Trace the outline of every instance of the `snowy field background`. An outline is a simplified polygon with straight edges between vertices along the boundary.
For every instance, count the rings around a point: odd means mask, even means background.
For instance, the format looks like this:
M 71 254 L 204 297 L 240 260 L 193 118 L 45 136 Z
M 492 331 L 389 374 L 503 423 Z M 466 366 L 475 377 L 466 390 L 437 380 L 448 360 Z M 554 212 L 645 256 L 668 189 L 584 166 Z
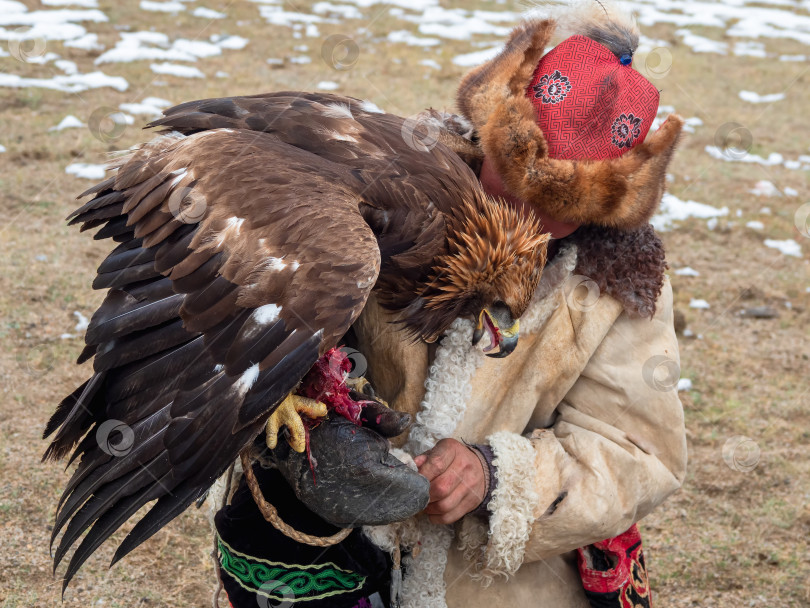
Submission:
M 107 248 L 63 225 L 77 194 L 102 177 L 109 154 L 149 138 L 140 128 L 165 108 L 190 99 L 288 89 L 333 91 L 367 99 L 389 112 L 409 116 L 427 106 L 452 109 L 455 86 L 465 71 L 496 54 L 509 30 L 527 10 L 542 15 L 547 8 L 504 1 L 372 0 L 285 2 L 271 0 L 223 1 L 0 0 L 0 310 L 0 387 L 0 606 L 53 606 L 58 600 L 58 582 L 51 577 L 47 544 L 53 508 L 66 477 L 58 467 L 39 465 L 40 432 L 52 408 L 86 373 L 72 364 L 82 346 L 82 333 L 101 296 L 88 290 L 94 270 Z M 684 490 L 642 523 L 659 606 L 810 606 L 810 465 L 806 456 L 810 441 L 810 311 L 810 122 L 807 117 L 810 70 L 810 0 L 650 0 L 624 3 L 636 13 L 644 35 L 633 65 L 661 89 L 660 121 L 675 110 L 687 119 L 687 135 L 671 171 L 668 191 L 653 222 L 668 248 L 681 348 L 680 375 L 664 385 L 681 393 L 687 415 L 692 465 Z M 87 565 L 67 592 L 65 606 L 199 606 L 208 604 L 213 574 L 203 513 L 186 513 L 123 564 L 106 571 L 109 546 Z

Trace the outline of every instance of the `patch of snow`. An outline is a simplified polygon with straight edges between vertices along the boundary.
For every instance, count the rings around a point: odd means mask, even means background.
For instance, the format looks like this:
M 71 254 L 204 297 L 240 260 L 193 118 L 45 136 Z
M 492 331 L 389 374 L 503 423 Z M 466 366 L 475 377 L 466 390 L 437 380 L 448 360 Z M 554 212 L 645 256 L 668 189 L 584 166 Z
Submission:
M 110 114 L 109 117 L 111 120 L 117 124 L 126 125 L 130 125 L 134 124 L 134 117 L 128 114 L 121 112 L 115 112 L 117 113 Z
M 330 91 L 339 89 L 339 83 L 332 81 L 321 81 L 316 85 L 316 89 Z
M 182 53 L 186 53 L 198 58 L 204 58 L 221 55 L 222 49 L 218 45 L 205 41 L 200 40 L 178 39 L 172 43 L 171 49 Z
M 765 180 L 759 180 L 755 185 L 753 189 L 749 190 L 749 192 L 758 196 L 765 196 L 769 197 L 781 194 L 780 192 L 772 182 Z
M 678 379 L 677 388 L 679 392 L 692 390 L 693 386 L 691 379 L 685 378 Z
M 661 39 L 653 39 L 643 35 L 640 35 L 639 40 L 639 45 L 636 51 L 636 55 L 646 54 L 657 48 L 666 48 L 670 46 L 669 42 Z
M 75 327 L 74 326 L 74 331 L 81 332 L 86 330 L 89 326 L 89 319 L 79 311 L 74 311 L 73 314 L 77 319 L 77 323 Z
M 727 206 L 719 209 L 709 205 L 690 200 L 684 201 L 669 193 L 664 193 L 659 211 L 651 220 L 653 227 L 659 231 L 666 231 L 672 229 L 675 221 L 682 221 L 692 217 L 705 219 L 718 217 L 728 215 L 729 211 Z
M 431 7 L 439 6 L 438 0 L 345 0 L 345 1 L 361 8 L 367 8 L 379 4 L 384 4 L 407 9 L 417 12 L 422 12 Z M 250 0 L 255 2 L 264 0 Z
M 291 27 L 296 24 L 316 24 L 328 21 L 320 16 L 307 13 L 293 12 L 283 10 L 281 6 L 273 6 L 263 5 L 259 7 L 260 15 L 271 25 Z
M 432 59 L 424 59 L 419 62 L 420 64 L 421 65 L 435 69 L 440 70 L 441 70 L 441 65 L 436 61 Z
M 65 42 L 63 46 L 90 51 L 99 51 L 104 50 L 105 46 L 98 42 L 98 35 L 94 33 L 87 33 L 87 34 Z
M 27 63 L 42 65 L 49 63 L 51 61 L 59 59 L 60 55 L 52 52 L 48 52 L 42 55 L 36 55 L 24 57 L 24 61 Z
M 701 126 L 705 123 L 698 117 L 685 118 L 683 130 L 690 133 L 695 133 L 695 127 Z
M 106 175 L 106 165 L 101 164 L 79 163 L 74 163 L 67 166 L 65 170 L 67 174 L 73 175 L 79 178 L 97 180 L 103 179 Z
M 791 239 L 782 240 L 766 239 L 763 244 L 767 247 L 776 249 L 784 255 L 802 258 L 801 246 L 795 240 Z
M 709 309 L 710 307 L 709 303 L 703 299 L 698 299 L 692 298 L 689 303 L 689 307 L 693 309 Z
M 193 40 L 181 38 L 174 40 L 170 45 L 168 35 L 158 32 L 140 32 L 125 32 L 121 34 L 121 40 L 111 49 L 104 53 L 95 60 L 96 64 L 119 62 L 124 63 L 142 60 L 159 61 L 184 61 L 193 62 L 200 58 L 204 58 L 221 55 L 223 49 L 232 50 L 238 50 L 243 48 L 248 44 L 249 40 L 243 37 L 234 35 L 225 37 L 214 35 L 210 37 L 210 42 L 202 40 Z
M 740 154 L 731 151 L 727 152 L 716 146 L 705 146 L 705 151 L 714 158 L 720 160 L 724 160 L 728 162 L 737 162 L 754 163 L 766 166 L 774 166 L 784 164 L 784 156 L 778 153 L 771 153 L 767 159 L 751 153 Z
M 54 65 L 68 75 L 73 75 L 78 73 L 78 68 L 75 62 L 68 60 L 61 59 L 54 62 Z
M 193 16 L 201 18 L 210 19 L 222 19 L 227 17 L 226 14 L 215 10 L 204 7 L 196 7 L 192 13 Z
M 0 146 L 0 153 L 5 153 L 7 150 L 1 143 Z
M 427 8 L 418 15 L 407 15 L 402 18 L 419 24 L 418 30 L 421 34 L 448 39 L 461 40 L 470 40 L 473 35 L 507 36 L 511 28 L 500 25 L 496 25 L 487 20 L 486 16 L 491 16 L 495 13 L 484 11 L 471 12 L 460 8 L 448 9 L 440 6 L 432 6 Z
M 23 13 L 28 10 L 27 6 L 22 3 L 15 0 L 0 0 L 0 11 L 7 14 L 16 13 Z
M 150 69 L 157 74 L 164 74 L 184 78 L 205 78 L 205 74 L 195 67 L 165 62 L 158 64 L 150 64 Z
M 728 44 L 724 42 L 713 40 L 693 33 L 687 29 L 680 29 L 675 32 L 682 38 L 683 44 L 690 47 L 694 53 L 711 53 L 725 55 L 728 53 Z
M 326 15 L 332 17 L 338 17 L 344 19 L 361 19 L 363 15 L 356 6 L 344 4 L 336 5 L 326 1 L 321 1 L 315 3 L 312 7 L 313 12 L 320 15 Z
M 779 61 L 788 62 L 804 62 L 808 60 L 807 55 L 779 55 Z
M 783 189 L 783 193 L 788 196 L 792 196 L 793 197 L 798 196 L 799 192 L 795 189 L 791 187 L 786 187 Z
M 42 4 L 48 6 L 76 6 L 84 8 L 98 8 L 97 0 L 41 0 Z
M 70 128 L 81 128 L 87 126 L 78 119 L 78 118 L 73 115 L 68 115 L 57 125 L 48 129 L 50 131 L 59 131 Z
M 459 55 L 453 58 L 452 63 L 455 65 L 463 67 L 472 67 L 480 65 L 492 59 L 505 48 L 502 45 L 478 51 Z
M 764 230 L 764 226 L 763 222 L 754 220 L 755 221 L 750 221 L 746 223 L 746 227 L 750 228 L 751 229 L 759 231 Z
M 757 42 L 753 42 L 737 41 L 734 46 L 734 55 L 739 56 L 750 56 L 760 58 L 767 58 L 767 53 L 764 44 Z
M 692 268 L 687 266 L 674 271 L 676 275 L 680 276 L 695 277 L 701 276 L 699 272 Z
M 387 41 L 394 43 L 403 43 L 412 46 L 425 47 L 438 45 L 442 42 L 437 38 L 425 38 L 417 36 L 406 30 L 390 31 L 387 37 Z
M 15 3 L 9 3 L 5 1 L 0 5 L 0 39 L 7 40 L 30 40 L 34 39 L 55 40 L 71 40 L 86 35 L 86 30 L 75 22 L 88 21 L 98 23 L 107 22 L 108 18 L 104 13 L 98 10 L 81 10 L 67 9 L 21 12 L 14 10 Z M 31 26 L 28 30 L 23 32 L 18 29 L 6 30 L 3 26 Z
M 297 64 L 308 64 L 312 61 L 311 57 L 307 56 L 296 56 L 289 58 L 290 63 Z M 268 59 L 268 63 L 272 62 Z
M 17 75 L 0 73 L 0 87 L 21 88 L 29 87 L 44 88 L 73 93 L 80 92 L 95 88 L 111 87 L 119 91 L 125 91 L 129 87 L 128 83 L 124 78 L 116 76 L 109 76 L 99 71 L 85 74 L 60 75 L 49 78 L 24 78 Z
M 172 13 L 176 13 L 184 11 L 186 7 L 181 2 L 173 1 L 158 2 L 151 0 L 141 0 L 140 7 L 143 10 L 154 12 Z
M 249 39 L 236 35 L 232 35 L 222 38 L 213 34 L 210 39 L 221 49 L 234 50 L 241 50 L 249 43 Z
M 779 93 L 760 95 L 752 91 L 743 90 L 739 92 L 739 97 L 744 101 L 751 103 L 771 103 L 785 99 L 785 93 Z
M 759 6 L 750 6 L 754 0 L 727 0 L 723 2 L 710 2 L 698 0 L 629 0 L 624 5 L 636 13 L 638 22 L 645 27 L 660 23 L 674 24 L 682 28 L 689 26 L 705 26 L 723 28 L 727 37 L 747 38 L 751 39 L 768 38 L 792 39 L 804 44 L 810 44 L 810 16 L 797 13 L 796 3 L 789 0 L 757 0 L 755 4 L 768 4 L 787 7 L 785 9 Z
M 30 25 L 30 29 L 22 32 L 18 28 L 10 29 L 6 29 L 0 26 L 0 40 L 17 40 L 21 41 L 32 40 L 59 40 L 63 41 L 70 40 L 80 37 L 86 34 L 85 28 L 77 24 L 68 22 L 56 23 L 46 23 L 35 23 Z M 0 15 L 0 25 L 4 25 L 2 22 L 2 15 Z
M 138 103 L 123 103 L 119 105 L 119 109 L 130 114 L 140 115 L 144 115 L 152 117 L 157 117 L 162 115 L 162 109 L 171 105 L 170 101 L 154 97 L 149 97 Z
M 173 48 L 159 48 L 168 46 L 168 35 L 156 32 L 123 32 L 121 36 L 121 40 L 111 49 L 99 56 L 95 61 L 97 65 L 108 63 L 127 63 L 135 61 L 146 60 L 154 61 L 158 60 L 171 61 L 196 61 L 197 57 L 191 53 Z
M 473 17 L 490 22 L 516 22 L 520 20 L 522 16 L 521 13 L 512 11 L 497 11 L 475 10 L 471 13 Z

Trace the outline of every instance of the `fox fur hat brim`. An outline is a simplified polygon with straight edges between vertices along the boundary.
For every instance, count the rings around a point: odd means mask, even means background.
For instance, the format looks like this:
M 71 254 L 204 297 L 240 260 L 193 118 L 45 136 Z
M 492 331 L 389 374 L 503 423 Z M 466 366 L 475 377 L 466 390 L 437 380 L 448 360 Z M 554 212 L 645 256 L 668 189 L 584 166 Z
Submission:
M 493 59 L 469 72 L 462 81 L 456 98 L 460 111 L 476 128 L 484 155 L 492 161 L 508 192 L 560 221 L 604 226 L 630 231 L 646 225 L 658 206 L 665 189 L 666 171 L 680 137 L 684 120 L 672 113 L 663 125 L 639 144 L 618 158 L 602 160 L 565 160 L 549 158 L 546 138 L 537 123 L 534 106 L 525 93 L 534 71 L 555 31 L 556 21 L 528 19 L 513 30 L 503 51 Z

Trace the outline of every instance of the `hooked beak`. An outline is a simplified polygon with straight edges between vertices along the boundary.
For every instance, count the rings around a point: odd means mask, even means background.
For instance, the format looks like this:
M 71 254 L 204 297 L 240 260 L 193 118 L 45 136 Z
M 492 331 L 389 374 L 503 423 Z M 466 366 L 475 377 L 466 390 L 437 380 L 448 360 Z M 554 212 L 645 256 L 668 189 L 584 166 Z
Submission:
M 490 338 L 490 344 L 484 350 L 488 357 L 501 358 L 508 356 L 517 346 L 519 334 L 519 321 L 512 319 L 511 314 L 505 306 L 495 306 L 483 309 L 479 314 L 476 328 L 473 335 L 472 343 L 476 345 L 487 332 Z M 496 346 L 500 349 L 496 352 L 492 352 Z

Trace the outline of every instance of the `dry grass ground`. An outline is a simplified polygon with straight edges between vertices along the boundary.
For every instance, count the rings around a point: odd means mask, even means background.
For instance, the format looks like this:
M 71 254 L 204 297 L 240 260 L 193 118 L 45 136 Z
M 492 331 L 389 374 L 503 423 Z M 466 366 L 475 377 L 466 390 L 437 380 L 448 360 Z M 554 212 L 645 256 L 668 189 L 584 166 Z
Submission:
M 672 70 L 656 83 L 662 90 L 662 104 L 674 105 L 685 116 L 699 116 L 705 123 L 686 139 L 672 169 L 672 194 L 732 210 L 712 232 L 703 221 L 691 220 L 664 235 L 672 268 L 689 265 L 701 271 L 699 277 L 672 276 L 677 306 L 697 338 L 682 338 L 682 376 L 693 379 L 693 390 L 682 393 L 689 435 L 690 469 L 684 488 L 642 524 L 658 606 L 720 606 L 810 606 L 810 461 L 810 396 L 807 386 L 810 352 L 810 243 L 794 228 L 794 212 L 808 200 L 808 172 L 715 160 L 704 152 L 723 123 L 738 122 L 751 132 L 754 154 L 782 153 L 789 159 L 809 152 L 810 128 L 806 113 L 810 74 L 806 64 L 695 53 L 677 43 L 673 27 L 659 26 L 644 33 L 671 42 Z M 230 17 L 212 23 L 183 14 L 173 17 L 140 11 L 134 3 L 101 2 L 111 22 L 92 26 L 108 48 L 119 38 L 115 25 L 157 30 L 178 37 L 207 39 L 210 34 L 239 34 L 252 40 L 246 48 L 202 61 L 205 80 L 153 75 L 144 62 L 101 66 L 107 73 L 124 76 L 131 84 L 125 93 L 103 88 L 74 95 L 39 89 L 0 89 L 0 141 L 8 150 L 0 156 L 0 387 L 0 606 L 25 608 L 58 605 L 59 584 L 51 575 L 47 546 L 53 511 L 66 476 L 59 466 L 39 464 L 42 428 L 57 401 L 85 379 L 86 371 L 72 364 L 82 347 L 82 339 L 60 339 L 75 326 L 74 310 L 89 317 L 102 298 L 88 286 L 108 247 L 66 227 L 63 218 L 75 207 L 74 196 L 92 182 L 64 174 L 70 162 L 103 162 L 106 152 L 131 146 L 147 136 L 135 124 L 113 142 L 100 142 L 86 129 L 47 131 L 69 113 L 86 121 L 94 110 L 155 95 L 174 101 L 285 89 L 313 89 L 320 80 L 337 81 L 341 92 L 369 99 L 391 112 L 408 115 L 428 105 L 452 108 L 454 87 L 464 70 L 450 63 L 453 56 L 472 50 L 469 42 L 450 42 L 428 51 L 384 41 L 386 32 L 404 27 L 383 5 L 364 9 L 366 19 L 321 26 L 321 38 L 293 39 L 291 29 L 266 25 L 251 2 L 208 3 Z M 205 514 L 191 509 L 113 570 L 105 568 L 113 548 L 108 543 L 82 570 L 65 596 L 64 607 L 207 606 L 213 579 Z M 360 54 L 352 70 L 334 71 L 321 59 L 321 40 L 334 32 L 354 38 Z M 750 437 L 761 454 L 756 467 L 747 472 L 731 469 L 723 458 L 723 446 L 735 436 Z M 748 192 L 760 178 L 800 191 L 799 197 L 760 198 Z M 763 245 L 764 238 L 796 238 L 804 249 L 803 258 L 788 257 Z M 786 91 L 786 100 L 770 105 L 750 105 L 737 98 L 739 89 L 770 93 Z M 50 76 L 54 69 L 1 58 L 0 72 Z M 93 54 L 50 43 L 55 51 L 77 62 L 81 72 L 93 71 Z M 761 305 L 775 307 L 777 319 L 741 318 L 738 310 Z M 273 68 L 264 59 L 309 54 L 312 63 Z M 767 40 L 768 51 L 793 54 L 807 51 L 797 44 Z M 689 309 L 692 297 L 710 301 L 710 310 Z M 501 11 L 505 5 L 481 1 L 474 6 Z M 441 71 L 419 64 L 426 57 L 440 62 Z M 748 220 L 762 220 L 762 232 L 744 227 Z M 228 79 L 213 77 L 220 70 L 230 73 Z M 772 215 L 759 214 L 762 206 L 770 206 Z M 309 51 L 292 50 L 307 43 Z

